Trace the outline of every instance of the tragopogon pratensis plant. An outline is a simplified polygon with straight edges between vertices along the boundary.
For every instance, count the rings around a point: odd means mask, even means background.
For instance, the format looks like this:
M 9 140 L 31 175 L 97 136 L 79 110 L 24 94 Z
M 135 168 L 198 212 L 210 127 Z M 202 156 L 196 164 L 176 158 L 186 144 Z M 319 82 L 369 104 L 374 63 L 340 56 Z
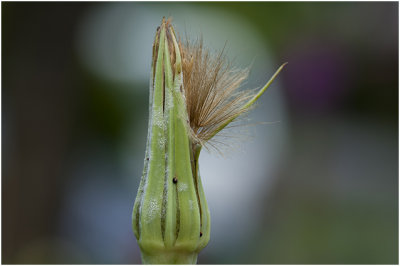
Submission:
M 196 264 L 198 254 L 207 244 L 210 238 L 210 216 L 199 173 L 199 155 L 202 148 L 219 132 L 239 116 L 249 110 L 253 104 L 265 91 L 285 65 L 282 65 L 262 89 L 257 92 L 239 92 L 238 88 L 247 76 L 247 70 L 239 71 L 230 69 L 225 62 L 222 51 L 218 56 L 211 56 L 200 42 L 194 44 L 178 41 L 170 20 L 163 19 L 161 24 L 157 29 L 153 49 L 150 88 L 150 101 L 148 133 L 143 173 L 133 211 L 133 230 L 140 246 L 143 264 Z

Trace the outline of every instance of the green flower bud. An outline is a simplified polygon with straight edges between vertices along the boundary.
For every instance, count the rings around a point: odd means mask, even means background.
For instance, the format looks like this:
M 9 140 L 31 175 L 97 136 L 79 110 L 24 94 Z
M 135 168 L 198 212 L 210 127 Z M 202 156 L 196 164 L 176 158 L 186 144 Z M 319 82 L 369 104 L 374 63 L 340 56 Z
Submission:
M 183 81 L 180 49 L 175 36 L 174 30 L 168 21 L 163 21 L 157 32 L 153 49 L 152 80 L 150 86 L 150 117 L 144 169 L 133 211 L 133 229 L 141 250 L 143 262 L 153 264 L 173 264 L 177 263 L 188 264 L 196 264 L 198 252 L 207 245 L 210 235 L 210 226 L 209 213 L 198 171 L 198 163 L 199 150 L 192 143 L 188 126 L 188 118 L 183 90 Z
M 268 82 L 258 93 L 236 91 L 247 75 L 247 71 L 231 71 L 225 67 L 222 55 L 211 57 L 201 43 L 194 45 L 178 43 L 174 30 L 169 21 L 163 21 L 157 30 L 153 47 L 152 68 L 150 87 L 150 103 L 148 132 L 144 168 L 133 210 L 133 229 L 141 251 L 143 264 L 196 264 L 198 254 L 207 244 L 210 238 L 210 216 L 200 177 L 198 160 L 201 149 L 214 136 L 240 115 L 249 110 L 253 104 L 266 90 L 283 67 L 283 64 Z

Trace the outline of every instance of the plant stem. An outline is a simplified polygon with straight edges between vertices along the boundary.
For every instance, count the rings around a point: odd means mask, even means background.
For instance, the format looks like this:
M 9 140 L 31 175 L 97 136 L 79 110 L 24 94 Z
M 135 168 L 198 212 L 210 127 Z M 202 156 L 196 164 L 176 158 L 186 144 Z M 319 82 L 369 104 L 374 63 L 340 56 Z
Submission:
M 179 252 L 174 250 L 174 251 L 157 252 L 156 254 L 148 254 L 142 251 L 142 260 L 143 264 L 196 264 L 197 260 L 198 253 L 196 252 L 191 253 L 183 252 Z

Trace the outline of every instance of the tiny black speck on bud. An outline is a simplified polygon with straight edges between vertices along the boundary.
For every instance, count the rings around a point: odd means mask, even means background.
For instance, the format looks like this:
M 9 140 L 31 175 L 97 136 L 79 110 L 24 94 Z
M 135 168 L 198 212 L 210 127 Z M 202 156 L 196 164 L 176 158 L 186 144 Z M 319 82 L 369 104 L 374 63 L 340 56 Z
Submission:
M 178 181 L 176 177 L 173 178 L 173 182 L 175 185 Z
M 149 158 L 147 156 L 146 160 L 149 161 Z
M 200 237 L 202 237 L 203 233 L 201 231 L 200 233 Z

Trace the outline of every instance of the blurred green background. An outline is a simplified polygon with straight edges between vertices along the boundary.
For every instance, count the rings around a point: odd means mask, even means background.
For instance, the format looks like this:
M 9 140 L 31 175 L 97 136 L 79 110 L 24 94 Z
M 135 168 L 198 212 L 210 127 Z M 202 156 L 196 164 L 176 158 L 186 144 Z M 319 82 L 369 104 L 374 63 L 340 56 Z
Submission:
M 200 160 L 201 171 L 211 213 L 212 227 L 210 243 L 198 257 L 201 264 L 398 264 L 398 2 L 351 2 L 155 3 L 42 3 L 2 2 L 2 263 L 133 264 L 140 263 L 140 253 L 131 229 L 131 213 L 143 165 L 148 117 L 148 83 L 153 35 L 163 16 L 172 16 L 179 32 L 192 38 L 202 34 L 207 45 L 218 51 L 227 42 L 227 54 L 241 67 L 251 65 L 251 75 L 246 87 L 260 87 L 280 64 L 286 61 L 290 63 L 264 96 L 250 117 L 253 122 L 274 122 L 252 127 L 253 138 L 242 143 L 243 148 L 224 158 L 205 153 Z

